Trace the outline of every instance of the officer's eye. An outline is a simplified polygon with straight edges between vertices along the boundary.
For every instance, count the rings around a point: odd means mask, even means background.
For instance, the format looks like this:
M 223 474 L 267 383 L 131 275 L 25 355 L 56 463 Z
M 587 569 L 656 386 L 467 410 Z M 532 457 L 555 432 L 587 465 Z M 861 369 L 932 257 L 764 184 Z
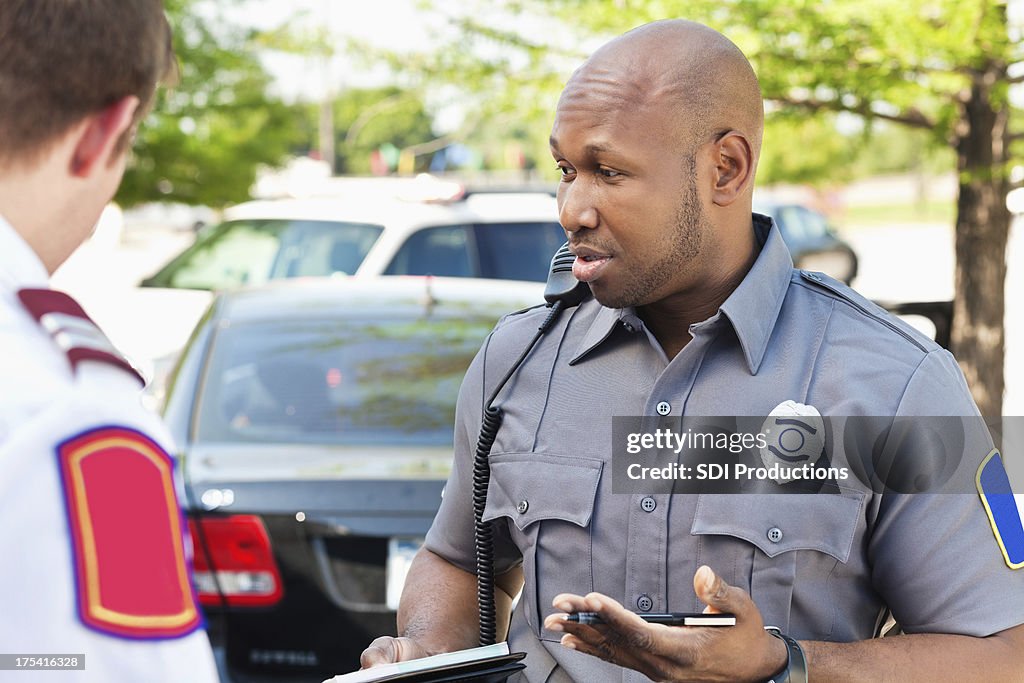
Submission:
M 565 165 L 558 165 L 557 167 L 559 170 L 563 179 L 571 177 L 575 175 L 575 169 L 569 166 Z
M 598 169 L 598 173 L 603 176 L 607 178 L 615 178 L 619 177 L 622 173 L 610 169 L 602 167 Z

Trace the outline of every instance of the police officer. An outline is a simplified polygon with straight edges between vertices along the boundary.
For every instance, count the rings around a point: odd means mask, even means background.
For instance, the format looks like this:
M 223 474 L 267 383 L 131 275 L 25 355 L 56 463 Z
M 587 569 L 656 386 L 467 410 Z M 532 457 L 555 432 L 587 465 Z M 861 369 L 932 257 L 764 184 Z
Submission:
M 156 84 L 175 69 L 169 29 L 160 0 L 6 0 L 0 6 L 0 544 L 6 557 L 0 565 L 0 645 L 11 680 L 123 681 L 216 682 L 217 673 L 191 583 L 183 517 L 178 504 L 170 444 L 158 419 L 141 408 L 141 380 L 72 298 L 48 288 L 48 278 L 86 238 L 121 180 L 131 136 L 154 95 Z
M 512 649 L 528 652 L 525 679 L 532 682 L 681 680 L 712 681 L 852 680 L 1020 680 L 1024 662 L 1024 574 L 1014 571 L 1022 529 L 990 515 L 984 494 L 894 491 L 851 476 L 829 495 L 624 493 L 612 491 L 612 428 L 614 416 L 767 416 L 812 422 L 820 416 L 978 416 L 953 357 L 842 285 L 819 274 L 795 270 L 777 228 L 750 208 L 762 130 L 762 100 L 753 70 L 735 45 L 707 27 L 680 20 L 643 26 L 605 45 L 574 73 L 559 99 L 550 150 L 562 174 L 558 195 L 560 218 L 576 257 L 573 274 L 589 284 L 595 298 L 570 311 L 535 349 L 497 402 L 505 417 L 491 454 L 491 479 L 484 519 L 495 520 L 497 607 Z M 379 638 L 363 653 L 366 666 L 475 644 L 472 454 L 484 402 L 547 312 L 542 309 L 506 317 L 495 329 L 466 376 L 458 406 L 455 462 L 437 518 L 410 572 L 399 613 L 400 638 Z M 1002 468 L 987 431 L 971 425 L 963 429 L 959 472 L 999 479 Z M 685 628 L 646 623 L 638 613 L 705 610 L 735 613 L 738 622 L 731 628 Z M 597 611 L 604 625 L 567 622 L 565 612 Z M 890 615 L 907 635 L 875 638 Z M 830 464 L 854 467 L 840 448 L 833 448 Z M 509 604 L 521 587 L 522 593 L 509 625 Z

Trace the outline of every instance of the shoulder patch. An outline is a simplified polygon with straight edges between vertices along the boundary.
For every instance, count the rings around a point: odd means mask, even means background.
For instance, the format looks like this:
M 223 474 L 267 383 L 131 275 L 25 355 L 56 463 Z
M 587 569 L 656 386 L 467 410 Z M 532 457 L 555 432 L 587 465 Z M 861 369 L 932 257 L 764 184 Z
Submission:
M 1012 569 L 1021 569 L 1024 565 L 1024 527 L 1011 485 L 998 450 L 993 449 L 980 465 L 976 475 L 976 485 L 997 542 L 1007 565 Z
M 65 293 L 48 289 L 23 289 L 18 291 L 18 297 L 26 309 L 53 338 L 66 355 L 74 369 L 80 361 L 89 360 L 99 361 L 117 366 L 136 376 L 140 382 L 145 383 L 141 375 L 116 349 L 75 300 Z
M 163 639 L 182 637 L 200 627 L 201 621 L 185 560 L 182 514 L 175 493 L 170 456 L 147 436 L 126 427 L 102 427 L 76 436 L 58 445 L 57 454 L 71 536 L 78 611 L 82 624 L 95 631 L 133 639 Z

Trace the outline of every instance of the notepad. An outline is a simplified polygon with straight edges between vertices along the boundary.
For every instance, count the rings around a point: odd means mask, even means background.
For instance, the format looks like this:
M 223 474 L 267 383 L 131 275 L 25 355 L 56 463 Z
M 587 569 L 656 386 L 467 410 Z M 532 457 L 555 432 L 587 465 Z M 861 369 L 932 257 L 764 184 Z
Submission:
M 386 664 L 372 668 L 339 675 L 325 681 L 323 683 L 373 683 L 381 681 L 398 681 L 410 674 L 428 674 L 432 671 L 449 674 L 457 665 L 485 664 L 490 663 L 499 664 L 523 657 L 511 655 L 506 641 L 492 645 L 456 651 L 408 661 Z M 429 676 L 423 677 L 417 675 L 416 680 L 429 680 Z

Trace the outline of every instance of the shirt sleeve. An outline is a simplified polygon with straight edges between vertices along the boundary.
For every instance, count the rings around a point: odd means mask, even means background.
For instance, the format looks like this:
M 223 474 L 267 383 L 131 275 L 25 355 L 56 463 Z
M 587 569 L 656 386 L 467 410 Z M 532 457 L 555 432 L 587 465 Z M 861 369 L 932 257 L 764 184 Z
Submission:
M 929 463 L 935 472 L 944 469 L 948 473 L 922 493 L 903 488 L 883 492 L 868 550 L 872 568 L 872 582 L 906 633 L 932 632 L 984 636 L 1024 623 L 1024 571 L 1014 570 L 1006 562 L 988 512 L 977 489 L 977 474 L 995 450 L 992 438 L 971 397 L 959 367 L 949 353 L 941 349 L 928 354 L 908 382 L 895 421 L 902 421 L 904 434 L 923 432 L 931 436 L 924 439 L 905 439 L 889 445 L 901 459 Z
M 456 410 L 454 434 L 454 455 L 452 469 L 443 491 L 440 508 L 427 534 L 424 544 L 426 548 L 467 572 L 476 573 L 473 500 L 473 474 L 475 453 L 481 427 L 484 403 L 487 399 L 488 381 L 493 385 L 498 378 L 485 378 L 486 357 L 493 331 L 474 359 L 461 385 Z M 521 554 L 510 538 L 507 520 L 503 518 L 493 522 L 495 556 L 494 573 L 500 575 L 521 563 Z

